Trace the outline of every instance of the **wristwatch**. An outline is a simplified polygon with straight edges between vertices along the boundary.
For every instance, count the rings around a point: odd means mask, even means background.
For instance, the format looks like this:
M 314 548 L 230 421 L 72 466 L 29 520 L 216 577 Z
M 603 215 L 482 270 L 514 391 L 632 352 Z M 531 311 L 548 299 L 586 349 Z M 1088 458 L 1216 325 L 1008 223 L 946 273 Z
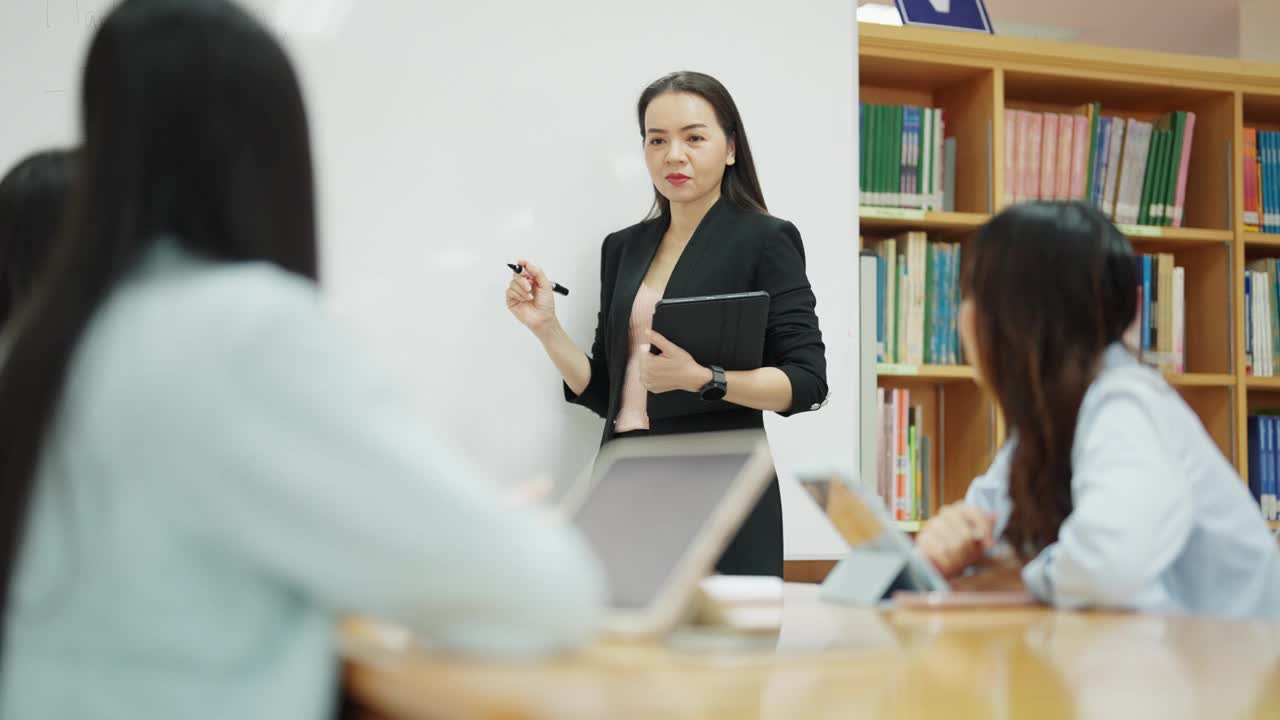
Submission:
M 712 365 L 708 367 L 712 372 L 713 377 L 710 382 L 703 386 L 700 391 L 700 396 L 703 401 L 716 401 L 721 400 L 726 396 L 727 387 L 725 370 L 721 366 Z

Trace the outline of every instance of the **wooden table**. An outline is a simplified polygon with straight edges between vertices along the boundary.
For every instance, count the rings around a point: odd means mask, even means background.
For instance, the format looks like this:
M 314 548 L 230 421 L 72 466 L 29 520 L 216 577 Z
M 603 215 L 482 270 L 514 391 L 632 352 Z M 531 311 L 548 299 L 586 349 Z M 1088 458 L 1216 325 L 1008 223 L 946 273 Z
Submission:
M 644 719 L 738 718 L 789 720 L 903 718 L 1030 718 L 1181 719 L 1280 718 L 1280 624 L 1118 614 L 1056 612 L 1049 609 L 918 611 L 877 611 L 828 605 L 817 601 L 815 585 L 786 585 L 780 631 L 745 638 L 703 631 L 681 633 L 666 645 L 601 643 L 572 658 L 534 664 L 437 658 L 390 641 L 369 624 L 354 620 L 343 628 L 349 654 L 347 691 L 378 718 L 449 720 L 457 718 Z

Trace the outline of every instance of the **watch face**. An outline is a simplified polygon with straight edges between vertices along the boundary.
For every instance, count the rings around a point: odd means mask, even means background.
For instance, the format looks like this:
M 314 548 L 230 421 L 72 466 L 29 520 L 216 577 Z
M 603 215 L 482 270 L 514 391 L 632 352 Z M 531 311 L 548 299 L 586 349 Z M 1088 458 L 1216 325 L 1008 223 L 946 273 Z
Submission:
M 722 400 L 726 393 L 726 389 L 719 387 L 713 385 L 705 388 L 702 390 L 701 395 L 702 399 L 708 401 L 713 401 Z

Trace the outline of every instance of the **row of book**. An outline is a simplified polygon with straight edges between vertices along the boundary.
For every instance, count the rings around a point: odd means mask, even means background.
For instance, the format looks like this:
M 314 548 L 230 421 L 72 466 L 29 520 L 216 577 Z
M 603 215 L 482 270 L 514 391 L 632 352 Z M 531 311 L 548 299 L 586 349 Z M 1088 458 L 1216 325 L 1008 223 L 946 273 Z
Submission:
M 1280 233 L 1280 132 L 1261 131 L 1256 128 L 1244 128 L 1244 229 L 1248 231 L 1272 233 Z
M 1262 411 L 1249 417 L 1247 421 L 1248 467 L 1248 484 L 1250 490 L 1260 505 L 1265 519 L 1269 521 L 1280 520 L 1280 415 L 1280 411 Z
M 1139 318 L 1126 341 L 1130 347 L 1141 350 L 1144 361 L 1166 372 L 1185 373 L 1185 268 L 1174 265 L 1173 254 L 1162 253 L 1154 255 L 1141 255 L 1137 257 L 1139 279 L 1141 284 Z
M 876 254 L 876 334 L 878 363 L 957 365 L 963 362 L 956 322 L 959 303 L 959 272 L 962 246 L 958 243 L 929 242 L 926 233 L 913 230 L 899 237 L 880 240 L 868 245 Z
M 1117 223 L 1181 227 L 1196 114 L 1180 111 L 1168 113 L 1153 123 L 1127 118 L 1102 116 L 1100 103 L 1090 103 L 1071 113 L 1035 112 L 1009 109 L 1005 111 L 1005 147 L 1006 205 L 1035 200 L 1077 200 L 1089 202 Z
M 1248 263 L 1244 277 L 1245 291 L 1245 317 L 1246 373 L 1267 378 L 1276 375 L 1275 360 L 1280 354 L 1280 269 L 1276 259 L 1259 259 Z
M 945 138 L 945 121 L 942 109 L 911 106 L 861 104 L 860 109 L 860 173 L 861 205 L 870 206 L 912 208 L 931 210 L 950 209 L 945 190 L 949 168 L 954 168 L 955 140 Z
M 932 478 L 930 468 L 930 442 L 924 431 L 924 414 L 922 406 L 912 406 L 910 389 L 904 388 L 881 388 L 877 388 L 877 404 L 880 422 L 879 443 L 877 458 L 877 491 L 894 520 L 907 521 L 926 520 L 929 514 Z

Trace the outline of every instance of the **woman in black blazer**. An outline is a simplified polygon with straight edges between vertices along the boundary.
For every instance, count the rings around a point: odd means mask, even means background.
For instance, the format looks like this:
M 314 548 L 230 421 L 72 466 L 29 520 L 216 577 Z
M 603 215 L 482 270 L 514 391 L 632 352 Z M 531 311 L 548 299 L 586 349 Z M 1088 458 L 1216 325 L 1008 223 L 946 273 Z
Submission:
M 657 80 L 641 94 L 638 111 L 647 164 L 655 189 L 655 207 L 647 220 L 607 236 L 601 252 L 601 295 L 596 332 L 590 357 L 582 353 L 555 318 L 553 285 L 538 265 L 522 260 L 527 272 L 514 277 L 507 290 L 507 307 L 539 339 L 564 378 L 566 400 L 589 408 L 606 419 L 602 442 L 636 433 L 666 434 L 763 427 L 762 410 L 786 415 L 821 408 L 827 396 L 825 350 L 815 312 L 815 298 L 805 272 L 804 250 L 799 233 L 791 223 L 768 215 L 738 110 L 725 88 L 714 77 L 682 71 Z M 656 299 L 743 292 L 766 290 L 771 297 L 762 368 L 732 373 L 701 365 L 685 352 L 649 329 Z M 782 508 L 775 478 L 719 562 L 716 570 L 728 574 L 782 575 Z M 646 397 L 663 392 L 683 392 L 722 397 L 736 408 L 672 417 L 649 416 Z M 650 342 L 662 352 L 650 355 Z

